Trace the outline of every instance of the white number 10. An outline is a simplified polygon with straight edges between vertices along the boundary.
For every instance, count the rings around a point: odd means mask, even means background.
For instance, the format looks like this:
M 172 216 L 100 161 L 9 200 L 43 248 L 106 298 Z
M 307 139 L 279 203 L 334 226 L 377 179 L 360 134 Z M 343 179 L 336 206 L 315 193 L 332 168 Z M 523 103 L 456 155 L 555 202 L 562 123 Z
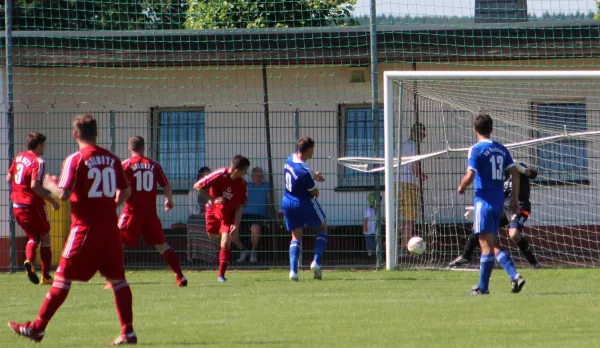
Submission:
M 501 156 L 491 156 L 490 159 L 491 164 L 492 168 L 492 179 L 495 180 L 503 180 L 503 162 L 504 158 Z

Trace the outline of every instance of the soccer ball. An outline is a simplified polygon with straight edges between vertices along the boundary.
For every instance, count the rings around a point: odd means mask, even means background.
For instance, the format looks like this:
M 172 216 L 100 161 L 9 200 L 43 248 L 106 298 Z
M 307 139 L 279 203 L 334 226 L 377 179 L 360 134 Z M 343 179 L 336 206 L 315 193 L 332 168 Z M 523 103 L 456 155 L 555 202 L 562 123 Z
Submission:
M 416 236 L 410 239 L 407 246 L 408 251 L 413 255 L 419 256 L 419 255 L 423 254 L 426 250 L 426 244 L 424 240 L 420 237 Z

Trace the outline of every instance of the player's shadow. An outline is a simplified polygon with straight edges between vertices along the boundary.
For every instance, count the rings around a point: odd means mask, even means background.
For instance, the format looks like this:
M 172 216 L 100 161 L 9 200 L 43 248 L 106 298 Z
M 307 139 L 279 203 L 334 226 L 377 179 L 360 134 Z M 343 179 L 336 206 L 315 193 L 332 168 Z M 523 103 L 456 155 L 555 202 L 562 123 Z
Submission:
M 224 342 L 212 341 L 186 341 L 182 342 L 170 342 L 166 343 L 150 342 L 142 342 L 138 343 L 138 346 L 161 346 L 165 345 L 186 346 L 201 346 L 222 345 Z M 236 341 L 230 343 L 233 345 L 282 345 L 299 344 L 299 341 L 272 340 L 246 340 L 242 341 Z

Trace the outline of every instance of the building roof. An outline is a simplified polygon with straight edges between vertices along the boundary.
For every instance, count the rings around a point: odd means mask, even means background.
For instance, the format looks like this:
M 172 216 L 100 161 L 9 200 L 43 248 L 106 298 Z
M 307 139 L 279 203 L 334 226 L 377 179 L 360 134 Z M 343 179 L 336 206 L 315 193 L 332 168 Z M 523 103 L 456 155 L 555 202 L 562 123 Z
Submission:
M 351 27 L 298 28 L 282 29 L 192 30 L 134 31 L 13 31 L 13 65 L 18 66 L 115 67 L 246 65 L 368 65 L 370 61 L 370 35 L 368 26 Z M 600 56 L 600 21 L 590 20 L 575 21 L 543 21 L 494 24 L 488 23 L 471 23 L 456 25 L 378 25 L 377 32 L 379 62 L 451 62 L 481 60 L 587 58 Z M 5 41 L 4 32 L 0 37 Z

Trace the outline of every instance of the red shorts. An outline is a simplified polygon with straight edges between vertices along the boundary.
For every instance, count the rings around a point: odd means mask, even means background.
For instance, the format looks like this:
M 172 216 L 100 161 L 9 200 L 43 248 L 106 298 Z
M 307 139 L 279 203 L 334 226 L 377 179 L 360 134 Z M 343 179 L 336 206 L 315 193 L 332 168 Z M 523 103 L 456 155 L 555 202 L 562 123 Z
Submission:
M 119 218 L 118 226 L 120 230 L 123 243 L 130 247 L 133 247 L 137 245 L 142 235 L 147 245 L 159 245 L 165 243 L 165 237 L 160 220 L 156 214 L 148 215 L 144 215 L 127 213 L 123 213 Z
M 16 221 L 23 229 L 29 240 L 30 239 L 37 239 L 41 236 L 48 234 L 50 230 L 50 224 L 47 217 L 45 206 L 38 206 L 36 207 L 18 208 L 14 208 L 13 211 Z
M 206 230 L 208 234 L 222 234 L 230 232 L 230 226 L 234 223 L 230 221 L 226 221 L 218 217 L 211 211 L 207 209 L 205 215 L 206 226 Z
M 57 276 L 67 280 L 88 281 L 99 271 L 105 278 L 113 280 L 125 280 L 122 243 L 116 224 L 112 225 L 106 223 L 85 225 L 79 221 L 71 226 L 71 230 L 68 238 L 65 244 L 60 262 L 56 272 Z

